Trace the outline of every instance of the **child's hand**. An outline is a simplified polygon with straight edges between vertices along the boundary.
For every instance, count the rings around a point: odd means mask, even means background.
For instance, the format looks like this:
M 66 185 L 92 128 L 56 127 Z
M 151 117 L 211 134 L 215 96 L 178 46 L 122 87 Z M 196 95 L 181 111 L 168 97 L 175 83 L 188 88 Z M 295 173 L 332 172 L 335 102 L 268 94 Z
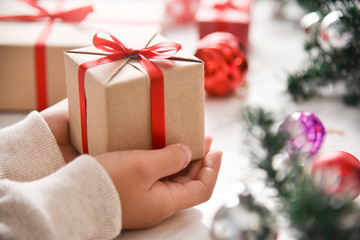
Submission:
M 67 98 L 54 105 L 40 112 L 40 113 L 46 122 L 54 136 L 61 151 L 64 159 L 66 163 L 71 161 L 80 155 L 70 143 L 69 132 L 69 123 L 68 102 Z
M 96 158 L 109 174 L 119 194 L 122 208 L 122 226 L 124 229 L 135 228 L 145 228 L 154 226 L 158 224 L 168 217 L 181 210 L 188 208 L 206 201 L 211 197 L 217 178 L 220 167 L 222 153 L 218 151 L 214 152 L 209 152 L 211 142 L 211 138 L 206 138 L 206 158 L 190 162 L 191 157 L 191 153 L 188 147 L 180 144 L 171 145 L 159 150 L 144 150 L 124 151 L 105 153 L 98 156 Z
M 191 157 L 191 153 L 188 147 L 180 144 L 172 145 L 159 150 L 144 150 L 122 151 L 106 153 L 97 156 L 96 158 L 109 174 L 120 196 L 122 211 L 123 228 L 142 228 L 154 226 L 180 210 L 188 208 L 206 201 L 210 198 L 215 184 L 220 167 L 222 152 L 209 152 L 211 142 L 211 138 L 206 138 L 206 158 L 190 162 Z M 46 121 L 56 140 L 64 157 L 66 164 L 76 158 L 79 154 L 70 143 L 69 134 L 69 127 L 68 104 L 67 99 L 64 100 L 43 111 L 40 113 Z

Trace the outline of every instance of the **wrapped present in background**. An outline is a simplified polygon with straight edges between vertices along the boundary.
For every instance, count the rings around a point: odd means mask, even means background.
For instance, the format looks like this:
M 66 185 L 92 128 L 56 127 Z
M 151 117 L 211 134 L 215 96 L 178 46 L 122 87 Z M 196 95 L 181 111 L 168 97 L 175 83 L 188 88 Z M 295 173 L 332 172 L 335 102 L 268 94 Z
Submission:
M 181 24 L 194 22 L 194 20 L 195 14 L 198 8 L 200 0 L 166 0 L 167 4 L 167 8 L 166 9 L 167 15 L 172 24 Z
M 135 35 L 122 35 L 120 42 L 110 35 L 115 42 L 110 42 L 101 38 L 96 34 L 94 38 L 94 46 L 75 50 L 67 51 L 65 55 L 65 61 L 70 118 L 70 132 L 71 142 L 79 152 L 95 155 L 110 151 L 130 149 L 147 149 L 158 148 L 175 143 L 183 143 L 190 147 L 192 154 L 192 159 L 198 159 L 204 157 L 204 68 L 203 62 L 181 50 L 167 60 L 158 59 L 163 55 L 157 52 L 169 51 L 166 44 L 170 43 L 159 34 L 147 36 L 142 33 Z M 157 58 L 153 65 L 146 57 Z M 142 48 L 150 46 L 150 51 Z M 99 43 L 104 41 L 105 47 Z M 131 48 L 123 47 L 123 43 Z M 160 73 L 153 69 L 154 65 Z
M 162 32 L 166 5 L 161 2 L 123 0 L 124 1 L 97 1 L 89 6 L 89 1 L 59 0 L 37 1 L 21 0 L 17 1 L 11 0 L 1 0 L 0 6 L 0 110 L 27 110 L 36 109 L 41 110 L 53 104 L 66 97 L 66 89 L 63 56 L 63 51 L 91 45 L 91 38 L 98 28 L 104 28 L 115 31 L 121 34 L 132 34 L 139 31 L 148 32 Z
M 236 36 L 239 40 L 240 44 L 246 49 L 248 49 L 248 39 L 250 19 L 250 13 L 252 1 L 253 0 L 202 0 L 196 14 L 195 19 L 198 25 L 200 39 L 211 33 L 216 32 L 227 32 L 231 33 Z

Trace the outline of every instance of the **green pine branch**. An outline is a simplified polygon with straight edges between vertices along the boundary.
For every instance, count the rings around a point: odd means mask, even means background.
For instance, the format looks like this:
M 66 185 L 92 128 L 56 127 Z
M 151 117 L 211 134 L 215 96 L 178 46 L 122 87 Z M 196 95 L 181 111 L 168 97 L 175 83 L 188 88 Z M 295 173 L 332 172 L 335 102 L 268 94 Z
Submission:
M 313 186 L 312 182 L 302 163 L 308 160 L 299 153 L 290 158 L 286 153 L 287 135 L 274 129 L 275 121 L 271 113 L 267 112 L 262 109 L 254 109 L 246 108 L 243 113 L 243 118 L 246 123 L 247 129 L 246 133 L 247 139 L 245 143 L 250 147 L 250 153 L 255 168 L 262 169 L 266 174 L 265 182 L 268 187 L 274 189 L 277 193 L 274 201 L 281 203 L 279 213 L 288 218 L 292 229 L 296 232 L 297 239 L 304 240 L 343 240 L 347 239 L 352 240 L 358 239 L 360 235 L 360 207 L 354 203 L 344 200 L 338 199 L 325 195 L 319 190 Z M 279 157 L 283 157 L 283 168 L 277 169 L 274 168 L 274 163 Z M 276 213 L 270 213 L 273 215 L 279 215 Z
M 337 49 L 330 46 L 330 50 L 324 50 L 319 41 L 319 33 L 318 29 L 310 33 L 309 40 L 304 43 L 304 48 L 309 54 L 309 60 L 307 65 L 304 69 L 289 75 L 287 91 L 295 101 L 304 100 L 308 99 L 317 94 L 325 87 L 332 86 L 339 84 L 343 84 L 346 88 L 346 92 L 343 98 L 347 104 L 357 105 L 360 101 L 360 19 L 360 5 L 359 1 L 340 1 L 328 0 L 316 1 L 298 0 L 299 4 L 309 11 L 319 11 L 323 17 L 333 11 L 338 10 L 342 12 L 343 16 L 340 20 L 344 27 L 344 32 L 350 32 L 353 37 L 349 45 L 341 49 Z

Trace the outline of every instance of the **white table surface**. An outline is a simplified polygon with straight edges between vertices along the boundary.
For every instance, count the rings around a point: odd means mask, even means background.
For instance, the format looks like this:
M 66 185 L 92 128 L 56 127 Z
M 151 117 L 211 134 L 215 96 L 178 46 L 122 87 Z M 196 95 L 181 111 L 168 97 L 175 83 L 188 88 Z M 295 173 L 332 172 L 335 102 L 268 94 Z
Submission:
M 247 146 L 242 145 L 242 137 L 240 112 L 244 105 L 260 106 L 278 113 L 281 117 L 297 110 L 306 110 L 315 112 L 322 121 L 327 129 L 343 131 L 344 135 L 334 134 L 328 134 L 321 151 L 340 150 L 347 151 L 359 158 L 360 154 L 359 140 L 360 132 L 360 109 L 346 106 L 342 102 L 336 91 L 329 89 L 325 95 L 300 104 L 292 102 L 290 98 L 285 92 L 288 73 L 300 69 L 306 57 L 303 47 L 304 34 L 296 23 L 275 18 L 274 13 L 275 6 L 273 1 L 267 0 L 257 0 L 253 7 L 250 29 L 250 51 L 248 56 L 249 70 L 247 77 L 248 89 L 226 98 L 206 98 L 205 111 L 205 126 L 206 134 L 213 136 L 213 148 L 223 150 L 223 161 L 217 184 L 211 199 L 207 202 L 176 214 L 154 228 L 142 230 L 123 231 L 117 240 L 146 239 L 150 240 L 171 239 L 211 239 L 210 233 L 211 223 L 215 213 L 223 203 L 236 194 L 236 187 L 239 182 L 246 182 L 251 188 L 255 195 L 261 198 L 261 189 L 256 186 L 253 181 L 252 170 L 245 152 Z M 198 38 L 195 25 L 174 28 L 166 34 L 169 39 L 181 43 L 187 51 L 195 52 Z M 0 127 L 6 126 L 23 118 L 27 113 L 4 113 L 0 114 Z M 290 239 L 284 234 L 280 233 L 279 239 Z

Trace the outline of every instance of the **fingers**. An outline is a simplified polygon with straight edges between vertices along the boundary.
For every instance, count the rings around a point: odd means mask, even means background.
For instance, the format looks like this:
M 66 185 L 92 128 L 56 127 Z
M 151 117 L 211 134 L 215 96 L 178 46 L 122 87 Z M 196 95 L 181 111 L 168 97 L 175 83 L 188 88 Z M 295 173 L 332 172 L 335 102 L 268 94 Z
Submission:
M 141 166 L 146 171 L 145 175 L 149 178 L 154 181 L 173 174 L 178 172 L 185 168 L 189 163 L 191 159 L 191 151 L 186 145 L 180 144 L 173 144 L 175 145 L 170 145 L 162 149 L 157 150 L 145 151 L 135 151 L 143 156 L 132 157 L 139 159 Z
M 54 128 L 59 128 L 62 130 L 64 130 L 68 128 L 69 115 L 68 108 L 68 99 L 66 98 L 61 101 L 50 107 L 40 112 L 41 115 L 47 123 L 54 134 L 53 129 Z M 61 125 L 62 126 L 57 126 L 57 125 Z
M 215 186 L 217 178 L 220 168 L 221 164 L 222 152 L 220 151 L 212 151 L 214 152 L 209 152 L 203 163 L 203 164 L 197 176 L 197 180 L 198 180 L 204 184 L 208 189 L 213 189 Z
M 202 165 L 203 159 L 199 159 L 199 160 L 192 161 L 184 170 L 177 173 L 171 176 L 169 177 L 171 178 L 163 179 L 164 180 L 170 180 L 179 183 L 183 183 L 189 180 L 195 179 L 194 178 L 194 176 L 196 176 L 198 172 Z M 205 139 L 205 154 L 206 156 L 209 151 L 212 143 L 212 137 L 207 136 Z
M 210 150 L 213 139 L 211 136 L 206 136 L 205 139 L 205 156 Z
M 187 174 L 189 178 L 194 179 L 198 172 L 201 167 L 204 160 L 205 159 L 200 159 L 195 163 L 192 165 Z M 211 147 L 212 141 L 213 140 L 212 137 L 208 137 L 208 135 L 205 139 L 205 155 L 208 155 L 209 152 Z
M 131 156 L 129 156 L 133 162 L 137 162 L 138 173 L 144 178 L 154 181 L 161 179 L 180 172 L 190 163 L 191 157 L 191 151 L 186 145 L 180 144 L 174 144 L 158 150 L 145 151 L 143 150 L 131 151 Z M 212 141 L 212 137 L 205 137 L 205 149 L 206 153 L 209 152 L 211 145 Z M 191 176 L 197 175 L 196 174 L 201 167 L 201 163 L 197 163 L 195 168 L 191 166 Z
M 64 98 L 64 99 L 53 105 L 54 106 L 56 106 L 60 108 L 67 108 L 68 102 L 68 98 Z
M 59 111 L 64 112 L 68 112 L 68 98 L 66 98 L 62 100 L 55 105 L 53 106 L 56 106 Z
M 57 113 L 67 113 L 68 111 L 68 99 L 66 98 L 62 100 L 51 106 L 46 109 L 45 109 L 40 113 L 46 113 L 50 112 L 52 114 L 56 112 Z
M 176 185 L 180 183 L 169 182 L 168 185 L 172 198 L 173 196 L 172 202 L 177 206 L 173 206 L 177 209 L 177 211 L 191 207 L 206 201 L 210 198 L 214 189 L 220 168 L 222 155 L 222 151 L 210 151 L 205 158 L 203 162 L 202 166 L 197 175 L 195 179 L 182 184 L 184 187 L 180 188 Z

